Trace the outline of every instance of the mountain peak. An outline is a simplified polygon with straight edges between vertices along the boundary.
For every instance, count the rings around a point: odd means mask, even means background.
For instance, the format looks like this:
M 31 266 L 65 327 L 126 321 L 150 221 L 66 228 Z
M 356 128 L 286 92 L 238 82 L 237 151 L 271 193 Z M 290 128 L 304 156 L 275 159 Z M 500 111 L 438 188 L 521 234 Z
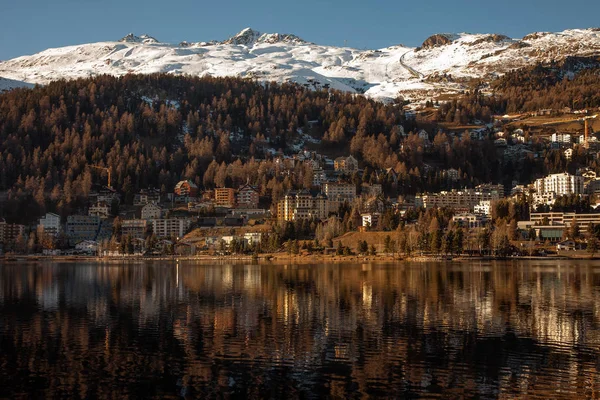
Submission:
M 299 44 L 308 43 L 296 35 L 290 34 L 268 33 L 262 33 L 253 29 L 248 27 L 238 33 L 230 38 L 222 42 L 224 44 L 242 45 L 250 47 L 255 44 L 266 43 L 271 44 L 280 43 Z
M 142 36 L 137 36 L 132 33 L 130 33 L 118 41 L 120 42 L 135 43 L 151 44 L 155 43 L 159 43 L 158 40 L 146 34 L 140 35 Z
M 250 46 L 260 37 L 260 32 L 254 30 L 248 27 L 231 37 L 223 42 L 224 44 L 243 45 Z

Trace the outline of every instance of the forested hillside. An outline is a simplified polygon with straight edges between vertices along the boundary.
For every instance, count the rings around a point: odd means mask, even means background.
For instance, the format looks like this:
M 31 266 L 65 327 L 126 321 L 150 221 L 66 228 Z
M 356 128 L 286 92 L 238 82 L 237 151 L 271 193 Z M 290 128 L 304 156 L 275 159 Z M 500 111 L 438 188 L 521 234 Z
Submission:
M 437 121 L 466 123 L 475 120 L 489 122 L 491 114 L 499 114 L 537 111 L 541 109 L 550 109 L 559 110 L 565 107 L 573 107 L 579 109 L 600 107 L 600 60 L 593 58 L 584 58 L 572 57 L 560 63 L 540 64 L 512 71 L 492 82 L 491 87 L 492 95 L 483 95 L 484 88 L 478 87 L 460 99 L 442 104 L 437 111 Z
M 243 79 L 174 77 L 167 75 L 129 75 L 121 78 L 106 76 L 83 80 L 59 81 L 33 89 L 19 89 L 0 95 L 0 190 L 10 190 L 11 203 L 6 208 L 7 218 L 23 209 L 34 216 L 46 208 L 68 211 L 86 197 L 92 185 L 102 179 L 90 165 L 107 166 L 113 173 L 113 185 L 129 198 L 140 188 L 155 187 L 170 191 L 181 178 L 191 179 L 204 187 L 245 182 L 248 176 L 266 190 L 272 190 L 278 181 L 270 171 L 260 170 L 252 158 L 263 159 L 275 150 L 290 151 L 289 144 L 298 141 L 299 132 L 305 131 L 325 141 L 324 146 L 347 145 L 355 134 L 366 142 L 355 150 L 360 154 L 367 145 L 379 146 L 369 154 L 371 164 L 395 166 L 397 159 L 388 139 L 402 122 L 402 109 L 348 94 L 306 90 L 297 85 L 263 84 Z M 373 144 L 368 135 L 382 134 L 383 139 Z
M 559 151 L 547 150 L 533 142 L 533 149 L 541 152 L 539 159 L 530 154 L 515 162 L 503 158 L 494 145 L 493 129 L 487 128 L 476 138 L 469 132 L 450 133 L 426 124 L 427 133 L 413 120 L 406 120 L 401 104 L 386 104 L 355 95 L 335 91 L 309 90 L 297 84 L 267 84 L 236 78 L 198 78 L 163 75 L 127 75 L 119 78 L 108 76 L 68 81 L 61 80 L 42 87 L 14 90 L 0 95 L 0 191 L 6 194 L 0 212 L 7 220 L 32 221 L 48 210 L 67 215 L 84 207 L 93 185 L 106 184 L 106 176 L 92 166 L 108 167 L 112 173 L 112 185 L 129 205 L 138 189 L 154 187 L 167 193 L 180 179 L 190 179 L 201 188 L 232 187 L 248 182 L 260 188 L 260 194 L 276 203 L 287 189 L 310 188 L 313 171 L 306 165 L 297 165 L 291 173 L 284 173 L 274 155 L 297 153 L 300 149 L 308 148 L 330 157 L 353 154 L 359 161 L 364 173 L 347 178 L 358 185 L 362 182 L 381 183 L 387 196 L 472 186 L 488 182 L 511 184 L 513 180 L 528 182 L 536 176 L 587 164 L 585 158 L 577 155 L 567 162 Z M 459 111 L 461 121 L 476 118 L 489 121 L 492 113 L 511 109 L 513 103 L 527 109 L 533 100 L 519 100 L 538 90 L 556 93 L 557 97 L 598 85 L 598 70 L 587 70 L 570 79 L 557 80 L 552 84 L 531 83 L 530 89 L 512 94 L 508 85 L 504 93 L 489 97 L 477 92 L 459 100 L 442 104 L 438 110 L 440 118 L 453 120 Z M 520 84 L 540 68 L 526 72 L 517 72 L 504 80 L 519 79 Z M 559 104 L 573 102 L 570 96 L 561 101 L 542 96 L 537 106 L 544 106 L 543 99 Z M 450 168 L 458 169 L 458 180 L 449 181 L 444 171 Z M 594 104 L 595 94 L 584 97 L 586 104 Z M 396 172 L 393 189 L 388 167 Z

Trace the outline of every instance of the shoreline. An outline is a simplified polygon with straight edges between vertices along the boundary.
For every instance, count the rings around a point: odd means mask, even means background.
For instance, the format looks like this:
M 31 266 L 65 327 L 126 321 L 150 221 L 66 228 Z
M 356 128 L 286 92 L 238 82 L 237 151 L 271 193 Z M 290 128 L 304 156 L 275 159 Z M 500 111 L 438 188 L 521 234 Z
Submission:
M 547 256 L 494 257 L 486 256 L 412 256 L 406 257 L 387 255 L 361 256 L 327 255 L 316 254 L 310 255 L 291 255 L 280 253 L 267 253 L 256 257 L 249 255 L 231 256 L 213 256 L 209 255 L 181 256 L 109 256 L 102 257 L 96 256 L 83 256 L 79 255 L 69 256 L 27 255 L 9 255 L 0 256 L 0 264 L 39 261 L 66 262 L 104 262 L 108 263 L 119 262 L 144 262 L 165 261 L 176 262 L 185 261 L 208 262 L 241 262 L 265 264 L 291 263 L 298 264 L 363 262 L 377 263 L 428 262 L 493 261 L 534 260 L 538 261 L 569 260 L 587 260 L 591 261 L 600 259 L 600 257 L 570 257 L 565 255 Z

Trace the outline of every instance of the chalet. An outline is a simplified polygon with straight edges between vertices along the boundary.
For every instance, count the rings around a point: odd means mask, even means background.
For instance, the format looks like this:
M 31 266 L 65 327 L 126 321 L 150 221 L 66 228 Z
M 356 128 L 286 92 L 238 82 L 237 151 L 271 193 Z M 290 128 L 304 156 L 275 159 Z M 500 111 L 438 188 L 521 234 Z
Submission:
M 192 181 L 188 180 L 184 180 L 177 183 L 175 187 L 174 192 L 176 196 L 197 197 L 198 193 L 198 188 Z

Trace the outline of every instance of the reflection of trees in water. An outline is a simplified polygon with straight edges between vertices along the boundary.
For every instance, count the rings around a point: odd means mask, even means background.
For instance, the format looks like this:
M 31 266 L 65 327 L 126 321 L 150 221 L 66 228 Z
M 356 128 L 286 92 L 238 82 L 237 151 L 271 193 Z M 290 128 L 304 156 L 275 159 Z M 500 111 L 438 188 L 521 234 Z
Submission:
M 0 396 L 10 396 L 9 386 L 18 386 L 27 391 L 40 390 L 39 395 L 108 395 L 115 393 L 159 396 L 164 394 L 199 395 L 224 394 L 288 396 L 328 394 L 334 396 L 405 394 L 444 391 L 459 397 L 470 392 L 510 398 L 546 390 L 555 397 L 557 387 L 566 396 L 589 397 L 599 390 L 600 276 L 589 267 L 548 269 L 498 265 L 458 264 L 405 265 L 382 267 L 366 265 L 292 266 L 182 266 L 166 265 L 101 266 L 31 266 L 5 267 L 0 273 L 0 366 Z

